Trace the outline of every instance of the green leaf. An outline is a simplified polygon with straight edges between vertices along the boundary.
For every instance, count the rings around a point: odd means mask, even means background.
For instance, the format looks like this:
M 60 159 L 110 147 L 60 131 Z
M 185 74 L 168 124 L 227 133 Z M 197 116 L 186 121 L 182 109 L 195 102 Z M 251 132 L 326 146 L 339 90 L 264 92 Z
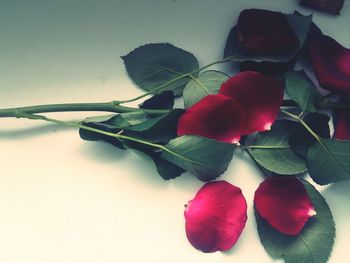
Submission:
M 133 129 L 135 126 L 136 128 L 140 126 L 145 129 L 150 125 L 157 122 L 158 120 L 162 118 L 162 115 L 156 117 L 148 121 L 147 114 L 141 111 L 137 112 L 124 113 L 116 115 L 108 120 L 107 119 L 104 123 L 119 129 Z M 145 125 L 147 127 L 142 127 Z
M 230 77 L 225 74 L 218 71 L 210 70 L 202 73 L 198 78 L 192 79 L 188 82 L 183 92 L 184 101 L 185 109 L 191 106 L 209 94 L 217 94 L 219 90 L 222 83 L 226 81 Z
M 152 92 L 154 89 L 159 87 L 170 81 L 174 81 L 171 84 L 153 93 L 159 93 L 160 91 L 169 90 L 173 91 L 176 96 L 181 95 L 184 87 L 188 81 L 188 78 L 179 78 L 179 76 L 184 74 L 188 74 L 198 70 L 199 67 L 197 59 L 190 53 L 167 43 L 161 43 L 157 44 L 149 44 L 139 47 L 122 57 L 128 73 L 131 79 L 142 89 Z
M 305 159 L 308 151 L 310 147 L 316 143 L 316 139 L 308 132 L 302 124 L 298 123 L 292 132 L 290 136 L 289 143 L 294 152 Z M 323 138 L 330 138 L 330 132 L 329 123 L 330 119 L 328 115 L 323 114 L 319 113 L 311 113 L 303 118 L 304 122 L 319 136 Z
M 144 109 L 172 109 L 174 104 L 174 93 L 171 91 L 164 91 L 159 94 L 157 94 L 148 99 L 138 106 L 141 108 Z
M 279 121 L 275 122 L 270 131 L 262 132 L 258 134 L 253 145 L 248 147 L 253 148 L 249 151 L 257 163 L 267 170 L 277 174 L 288 175 L 292 175 L 304 173 L 307 169 L 304 160 L 294 153 L 290 147 L 289 142 L 289 138 L 292 130 L 295 128 L 296 124 L 295 122 L 284 120 Z
M 305 16 L 300 13 L 296 11 L 292 14 L 287 14 L 286 16 L 291 26 L 299 41 L 299 49 L 301 49 L 305 42 L 308 36 L 309 29 L 311 25 L 312 21 L 312 15 L 307 15 Z
M 183 109 L 175 109 L 168 113 L 159 117 L 144 122 L 144 123 L 130 127 L 127 131 L 126 134 L 130 136 L 139 138 L 154 142 L 161 142 L 166 143 L 177 136 L 177 126 L 178 120 L 183 113 Z
M 317 143 L 309 149 L 307 156 L 307 164 L 310 175 L 314 181 L 318 184 L 323 185 L 336 182 L 350 179 L 350 141 L 343 141 L 332 139 L 321 139 L 319 143 Z
M 232 28 L 229 34 L 226 44 L 224 52 L 224 58 L 233 57 L 232 60 L 238 62 L 251 61 L 260 62 L 264 61 L 275 62 L 285 62 L 289 61 L 295 57 L 302 47 L 306 39 L 309 28 L 312 20 L 312 16 L 305 16 L 298 14 L 287 14 L 286 16 L 291 26 L 299 41 L 299 47 L 296 51 L 280 54 L 274 54 L 254 55 L 248 54 L 243 51 L 240 47 L 238 40 L 237 33 L 237 27 Z
M 285 77 L 286 85 L 286 91 L 291 98 L 297 103 L 303 112 L 315 112 L 318 110 L 315 106 L 315 102 L 321 98 L 321 96 L 310 79 L 307 76 L 303 70 L 299 71 L 292 71 L 287 73 Z
M 176 110 L 169 111 L 169 113 L 167 113 L 155 116 L 151 116 L 151 117 L 147 114 L 143 112 L 137 112 L 125 113 L 119 114 L 108 120 L 104 122 L 104 123 L 119 129 L 141 132 L 150 129 L 154 126 L 160 121 L 168 116 L 174 114 L 176 111 L 177 115 L 178 115 L 183 112 L 183 111 L 179 109 L 174 109 Z
M 118 139 L 117 138 L 102 134 L 80 128 L 79 130 L 79 134 L 81 138 L 81 139 L 89 141 L 103 141 L 111 144 L 120 149 L 125 149 L 125 148 L 122 142 Z M 97 129 L 105 131 L 112 133 L 117 133 L 121 130 L 119 129 L 103 122 L 89 122 L 93 119 L 91 118 L 85 123 L 84 121 L 83 125 L 86 126 Z M 97 118 L 100 119 L 102 118 Z
M 172 140 L 166 145 L 162 153 L 163 158 L 173 163 L 194 174 L 199 179 L 203 181 L 208 181 L 214 179 L 226 171 L 228 165 L 232 158 L 235 146 L 232 144 L 225 143 L 202 137 L 196 136 L 182 136 Z
M 150 158 L 153 162 L 160 176 L 165 180 L 167 180 L 175 178 L 179 176 L 183 173 L 185 172 L 185 170 L 178 166 L 166 160 L 161 157 L 161 153 L 156 151 L 155 149 L 135 142 L 128 141 L 124 140 L 126 141 L 123 141 L 125 146 L 144 156 L 146 156 Z
M 286 263 L 326 263 L 330 256 L 333 247 L 335 235 L 335 226 L 331 212 L 328 205 L 325 200 L 317 190 L 309 183 L 302 179 L 304 185 L 317 213 L 314 217 L 310 218 L 300 233 L 295 236 L 288 236 L 277 231 L 273 228 L 263 219 L 259 216 L 257 210 L 255 213 L 257 224 L 258 232 L 261 242 L 268 253 L 273 259 L 283 258 Z
M 82 122 L 81 120 L 81 124 L 91 123 L 92 122 L 105 122 L 111 119 L 116 116 L 118 115 L 116 114 L 108 114 L 110 115 L 96 116 L 89 117 L 85 118 Z
M 122 130 L 124 135 L 154 142 L 161 142 L 166 143 L 177 136 L 177 124 L 179 117 L 183 114 L 183 109 L 175 109 L 167 113 L 150 118 L 145 112 L 134 112 L 95 118 L 90 118 L 83 121 L 83 125 L 89 124 L 88 126 L 94 127 L 106 131 L 116 133 Z M 81 130 L 81 137 L 86 140 L 100 140 L 109 141 L 120 140 L 104 135 L 89 131 Z M 96 120 L 105 120 L 101 122 L 93 122 Z

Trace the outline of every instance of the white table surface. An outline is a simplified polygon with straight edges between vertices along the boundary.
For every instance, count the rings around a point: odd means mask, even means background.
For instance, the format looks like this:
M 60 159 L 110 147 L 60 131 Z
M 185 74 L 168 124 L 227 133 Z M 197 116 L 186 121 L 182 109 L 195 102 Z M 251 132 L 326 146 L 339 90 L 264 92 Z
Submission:
M 152 163 L 129 151 L 120 151 L 105 143 L 81 141 L 76 130 L 36 121 L 7 119 L 0 119 L 0 263 L 55 263 L 170 262 L 257 262 L 261 263 L 280 262 L 272 260 L 264 250 L 258 238 L 253 210 L 253 194 L 262 177 L 247 156 L 240 154 L 235 156 L 226 172 L 221 178 L 241 187 L 249 205 L 247 225 L 235 247 L 227 253 L 204 254 L 194 249 L 187 241 L 184 228 L 184 204 L 193 197 L 202 184 L 191 175 L 186 174 L 174 180 L 164 181 L 158 176 Z M 128 78 L 120 56 L 145 43 L 156 42 L 168 42 L 193 53 L 203 65 L 221 58 L 227 34 L 235 22 L 238 14 L 244 8 L 261 8 L 290 12 L 297 10 L 307 14 L 311 11 L 298 6 L 298 1 L 221 0 L 217 1 L 183 0 L 121 0 L 111 1 L 75 0 L 71 1 L 17 0 L 0 0 L 0 108 L 48 103 L 107 101 L 115 99 L 127 99 L 141 93 Z M 337 227 L 337 236 L 330 263 L 348 262 L 348 248 L 350 244 L 350 181 L 332 185 L 321 189 L 332 210 Z M 350 4 L 347 0 L 340 16 L 336 17 L 314 12 L 314 19 L 324 32 L 332 36 L 344 45 L 350 47 Z M 51 116 L 68 120 L 96 114 L 92 113 L 52 114 Z

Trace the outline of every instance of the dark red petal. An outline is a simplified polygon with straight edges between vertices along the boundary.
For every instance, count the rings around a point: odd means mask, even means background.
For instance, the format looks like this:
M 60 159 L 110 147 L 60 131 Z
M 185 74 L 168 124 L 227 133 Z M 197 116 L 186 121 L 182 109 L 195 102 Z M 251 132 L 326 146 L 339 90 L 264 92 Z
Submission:
M 246 201 L 240 189 L 225 181 L 218 181 L 205 184 L 196 195 L 194 199 L 188 202 L 186 209 L 184 213 L 186 221 L 186 234 L 189 241 L 194 247 L 204 252 L 224 251 L 230 249 L 237 241 L 244 227 L 247 220 L 247 206 Z
M 333 14 L 339 14 L 339 13 L 343 6 L 344 2 L 344 0 L 301 0 L 300 4 L 308 7 Z
M 314 25 L 311 30 L 307 44 L 308 55 L 316 76 L 319 82 L 320 86 L 326 89 L 342 95 L 350 96 L 350 49 L 344 47 L 330 37 L 323 35 Z
M 239 102 L 241 104 L 244 111 L 244 116 L 242 134 L 247 135 L 257 131 L 268 131 L 278 115 L 283 98 L 283 86 L 281 82 L 273 78 L 268 77 L 256 72 L 249 71 L 239 73 L 222 84 L 219 93 Z
M 229 143 L 236 143 L 240 140 L 241 132 L 242 115 L 243 115 L 242 109 L 240 104 L 222 95 L 208 95 L 186 110 L 184 114 L 179 119 L 177 132 L 178 136 L 187 135 L 197 135 Z
M 238 40 L 243 50 L 249 53 L 257 54 L 268 53 L 277 53 L 290 52 L 295 50 L 298 48 L 299 42 L 285 15 L 281 13 L 266 10 L 256 9 L 246 9 L 240 13 L 237 24 Z
M 350 110 L 346 109 L 339 109 L 334 111 L 333 121 L 334 123 L 334 133 L 333 137 L 340 140 L 350 140 Z
M 255 193 L 254 200 L 255 207 L 260 216 L 266 220 L 272 227 L 284 234 L 291 235 L 297 235 L 302 229 L 309 218 L 316 214 L 316 213 L 310 199 L 304 186 L 296 177 L 270 177 L 261 183 Z

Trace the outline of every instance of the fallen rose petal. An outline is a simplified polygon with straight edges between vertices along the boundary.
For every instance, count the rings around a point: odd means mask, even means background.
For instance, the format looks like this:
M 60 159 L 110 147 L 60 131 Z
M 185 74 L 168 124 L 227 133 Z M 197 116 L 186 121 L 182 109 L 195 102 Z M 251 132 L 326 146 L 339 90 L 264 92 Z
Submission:
M 308 57 L 314 70 L 315 75 L 318 80 L 321 87 L 328 90 L 332 91 L 341 95 L 350 96 L 350 49 L 344 47 L 330 37 L 322 34 L 322 33 L 317 27 L 312 25 L 307 43 Z
M 326 12 L 333 14 L 339 14 L 339 13 L 343 6 L 344 2 L 344 0 L 301 0 L 300 3 L 302 5 L 311 8 Z
M 257 9 L 246 9 L 240 13 L 237 24 L 237 28 L 238 40 L 243 50 L 248 53 L 258 54 L 291 52 L 298 48 L 299 42 L 285 15 L 279 12 Z
M 241 132 L 241 125 L 243 117 L 243 112 L 240 104 L 222 95 L 208 95 L 186 110 L 184 114 L 179 119 L 177 132 L 178 136 L 187 135 L 197 135 L 229 143 L 236 143 L 240 140 Z
M 350 110 L 348 109 L 338 109 L 336 110 L 335 110 L 333 115 L 334 131 L 333 137 L 340 140 L 350 140 Z
M 272 227 L 284 234 L 289 235 L 297 235 L 303 228 L 308 219 L 316 214 L 316 213 L 310 199 L 304 186 L 296 177 L 269 177 L 259 185 L 255 193 L 254 200 L 255 207 L 260 216 L 266 220 Z
M 224 251 L 230 249 L 237 241 L 244 227 L 247 220 L 247 206 L 246 201 L 239 188 L 225 181 L 218 181 L 205 184 L 198 192 L 193 200 L 189 201 L 186 207 L 184 214 L 186 221 L 186 234 L 189 241 L 194 247 L 204 252 Z
M 244 117 L 242 130 L 242 134 L 247 135 L 257 131 L 264 131 L 269 130 L 271 126 L 274 122 L 279 112 L 281 104 L 283 100 L 283 86 L 281 82 L 273 78 L 268 77 L 256 72 L 250 71 L 246 71 L 238 74 L 223 83 L 218 93 L 233 99 L 241 104 L 244 111 Z

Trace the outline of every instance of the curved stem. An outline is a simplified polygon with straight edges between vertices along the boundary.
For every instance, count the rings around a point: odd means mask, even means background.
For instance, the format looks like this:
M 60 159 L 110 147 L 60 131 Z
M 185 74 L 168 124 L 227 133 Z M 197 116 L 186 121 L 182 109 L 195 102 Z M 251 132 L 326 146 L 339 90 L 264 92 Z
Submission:
M 177 82 L 179 80 L 190 76 L 192 74 L 182 74 L 184 75 L 179 75 L 179 76 L 157 87 L 149 91 L 138 96 L 134 98 L 120 101 L 114 101 L 115 104 L 122 104 L 131 102 L 136 101 L 149 95 L 151 95 L 160 90 L 168 86 L 173 83 Z
M 319 142 L 323 145 L 323 141 L 322 143 L 321 139 L 312 129 L 302 118 L 287 111 L 283 110 L 280 111 L 282 112 L 288 116 L 296 120 L 300 123 L 301 123 L 304 128 Z
M 222 60 L 215 61 L 207 65 L 202 67 L 194 72 L 191 73 L 193 74 L 199 72 L 210 67 L 214 65 L 219 64 L 225 63 L 229 61 L 233 61 L 234 57 L 235 56 L 232 56 L 228 57 Z
M 0 109 L 0 117 L 17 117 L 15 112 L 20 112 L 30 114 L 40 113 L 57 112 L 85 111 L 99 111 L 121 113 L 126 113 L 131 112 L 142 111 L 147 113 L 160 114 L 169 112 L 169 110 L 162 110 L 142 109 L 127 107 L 116 104 L 112 102 L 104 102 L 100 103 L 76 103 L 58 104 L 38 105 L 34 106 L 20 107 L 4 109 Z
M 241 146 L 244 150 L 249 149 L 288 149 L 291 148 L 287 145 L 275 146 L 277 145 L 247 145 L 245 146 Z
M 214 65 L 224 63 L 230 61 L 235 57 L 232 56 L 222 60 L 215 61 L 207 65 L 197 69 L 192 72 L 183 74 L 175 73 L 179 76 L 175 78 L 153 89 L 134 98 L 120 101 L 113 101 L 117 104 L 122 104 L 136 101 L 149 95 L 151 95 L 160 90 L 176 82 L 181 79 L 186 78 L 195 78 L 193 75 L 197 73 Z
M 282 110 L 282 112 L 294 119 L 301 123 L 304 128 L 314 137 L 323 149 L 335 163 L 337 163 L 338 166 L 342 167 L 339 163 L 337 159 L 332 152 L 325 143 L 320 136 L 317 135 L 307 123 L 305 123 L 305 121 L 298 116 L 295 115 L 287 111 Z
M 40 120 L 59 124 L 76 128 L 78 128 L 90 131 L 119 139 L 122 139 L 139 143 L 145 145 L 153 147 L 163 151 L 165 151 L 179 158 L 189 162 L 195 163 L 200 165 L 204 163 L 202 163 L 195 161 L 175 152 L 163 145 L 154 143 L 147 141 L 128 136 L 120 134 L 121 133 L 113 133 L 105 131 L 84 125 L 79 123 L 64 121 L 47 117 L 42 115 L 37 115 L 25 113 L 17 110 L 12 113 L 16 116 L 13 117 L 21 118 L 25 118 L 33 120 Z
M 203 84 L 200 80 L 192 75 L 190 76 L 192 80 L 196 82 L 203 90 L 208 96 L 210 93 L 208 90 Z
M 41 120 L 45 121 L 59 124 L 76 128 L 79 128 L 97 133 L 116 138 L 128 140 L 160 149 L 163 149 L 164 147 L 163 145 L 157 144 L 147 141 L 142 140 L 128 136 L 120 134 L 121 133 L 113 133 L 105 131 L 73 122 L 64 121 L 47 117 L 42 115 L 36 115 L 23 112 L 17 110 L 12 113 L 16 116 L 13 117 L 21 118 L 25 118 L 33 120 Z

